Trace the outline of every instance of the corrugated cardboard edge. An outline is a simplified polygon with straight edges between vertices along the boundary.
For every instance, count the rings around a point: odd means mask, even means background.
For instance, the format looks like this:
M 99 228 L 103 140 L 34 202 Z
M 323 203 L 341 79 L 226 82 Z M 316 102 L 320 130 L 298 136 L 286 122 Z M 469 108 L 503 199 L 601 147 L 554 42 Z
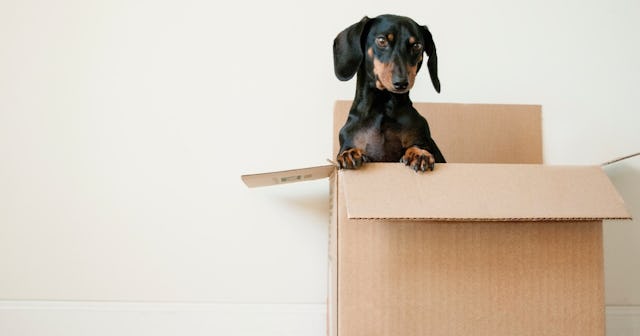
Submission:
M 339 209 L 338 175 L 336 170 L 330 176 L 330 217 L 329 240 L 328 289 L 327 312 L 327 336 L 338 335 L 338 274 L 338 233 Z

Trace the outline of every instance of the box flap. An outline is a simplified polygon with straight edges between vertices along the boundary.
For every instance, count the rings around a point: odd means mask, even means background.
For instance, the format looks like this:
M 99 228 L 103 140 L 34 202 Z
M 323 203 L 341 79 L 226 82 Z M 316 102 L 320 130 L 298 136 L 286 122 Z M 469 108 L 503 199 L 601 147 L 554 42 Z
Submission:
M 320 166 L 298 169 L 264 173 L 242 175 L 241 177 L 244 183 L 250 188 L 297 182 L 320 179 L 329 177 L 336 167 L 332 165 L 323 165 L 325 166 Z
M 347 216 L 353 219 L 398 219 L 498 221 L 503 220 L 566 220 L 625 219 L 630 218 L 622 199 L 600 167 L 596 166 L 552 166 L 533 164 L 438 164 L 433 172 L 417 173 L 401 164 L 389 163 L 368 163 L 360 170 L 341 170 L 340 174 L 345 192 Z
M 413 107 L 428 120 L 432 136 L 449 163 L 527 163 L 531 164 L 543 162 L 542 131 L 542 107 L 538 105 L 486 104 L 429 103 L 414 102 Z M 352 101 L 337 101 L 334 110 L 334 158 L 339 148 L 338 134 L 340 129 L 346 121 Z

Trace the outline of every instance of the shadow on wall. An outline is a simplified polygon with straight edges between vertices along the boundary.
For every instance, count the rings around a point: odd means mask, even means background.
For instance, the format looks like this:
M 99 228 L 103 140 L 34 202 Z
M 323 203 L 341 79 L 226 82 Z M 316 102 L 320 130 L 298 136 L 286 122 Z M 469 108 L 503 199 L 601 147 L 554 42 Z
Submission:
M 605 221 L 604 228 L 605 289 L 606 305 L 629 306 L 640 305 L 640 291 L 638 291 L 638 283 L 640 283 L 640 261 L 636 257 L 640 251 L 640 156 L 609 165 L 603 168 L 624 200 L 628 211 L 633 216 L 634 220 L 615 220 Z
M 315 218 L 329 222 L 330 208 L 329 192 L 319 192 L 321 191 L 311 194 L 307 194 L 300 197 L 288 197 L 282 194 L 279 200 L 285 202 L 289 205 L 294 207 L 309 214 L 309 216 Z
M 628 210 L 634 218 L 639 218 L 640 214 L 640 171 L 637 167 L 640 162 L 640 156 L 638 156 L 633 158 L 606 166 L 603 168 L 625 201 Z
M 264 188 L 267 199 L 282 208 L 296 213 L 303 218 L 307 218 L 310 222 L 329 223 L 330 209 L 330 202 L 329 183 L 327 179 L 320 180 L 300 182 Z

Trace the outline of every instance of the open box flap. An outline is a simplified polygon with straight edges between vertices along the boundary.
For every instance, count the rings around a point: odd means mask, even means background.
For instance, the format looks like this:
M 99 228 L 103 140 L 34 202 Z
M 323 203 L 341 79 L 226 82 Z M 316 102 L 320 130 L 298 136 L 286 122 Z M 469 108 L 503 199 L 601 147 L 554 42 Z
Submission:
M 324 165 L 320 166 L 273 172 L 242 175 L 241 177 L 244 183 L 249 187 L 258 187 L 289 183 L 320 179 L 329 177 L 336 167 L 332 165 Z
M 432 137 L 446 158 L 447 162 L 458 163 L 543 163 L 542 128 L 542 105 L 487 104 L 431 103 L 413 102 L 413 106 L 420 114 L 428 120 Z M 352 101 L 337 101 L 334 110 L 334 156 L 338 154 L 339 146 L 338 134 L 347 119 Z
M 569 220 L 630 219 L 622 199 L 601 168 L 597 166 L 552 166 L 533 164 L 437 164 L 434 172 L 417 173 L 401 164 L 389 163 L 368 163 L 358 170 L 340 170 L 341 178 L 345 192 L 347 216 L 352 219 L 396 219 L 497 221 L 506 220 Z

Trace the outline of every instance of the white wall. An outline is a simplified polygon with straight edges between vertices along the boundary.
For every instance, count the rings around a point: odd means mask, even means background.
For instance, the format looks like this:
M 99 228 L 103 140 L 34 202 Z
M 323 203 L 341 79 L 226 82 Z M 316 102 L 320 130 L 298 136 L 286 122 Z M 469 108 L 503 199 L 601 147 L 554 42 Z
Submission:
M 0 2 L 0 274 L 0 300 L 149 301 L 260 305 L 323 306 L 326 294 L 328 184 L 324 181 L 248 191 L 238 177 L 245 173 L 321 164 L 331 156 L 331 113 L 334 99 L 352 99 L 354 82 L 339 82 L 333 75 L 331 45 L 336 33 L 362 17 L 390 12 L 409 16 L 431 28 L 438 48 L 442 94 L 435 94 L 425 73 L 421 73 L 412 94 L 413 101 L 543 104 L 545 161 L 552 164 L 596 164 L 627 153 L 640 151 L 640 65 L 640 2 L 634 0 L 564 1 L 322 1 L 310 3 L 279 0 L 218 2 L 212 1 L 75 1 L 7 0 Z M 605 233 L 607 305 L 640 306 L 640 227 L 636 221 L 606 223 Z M 640 157 L 606 168 L 635 216 L 640 217 Z M 0 333 L 14 321 L 0 310 Z

